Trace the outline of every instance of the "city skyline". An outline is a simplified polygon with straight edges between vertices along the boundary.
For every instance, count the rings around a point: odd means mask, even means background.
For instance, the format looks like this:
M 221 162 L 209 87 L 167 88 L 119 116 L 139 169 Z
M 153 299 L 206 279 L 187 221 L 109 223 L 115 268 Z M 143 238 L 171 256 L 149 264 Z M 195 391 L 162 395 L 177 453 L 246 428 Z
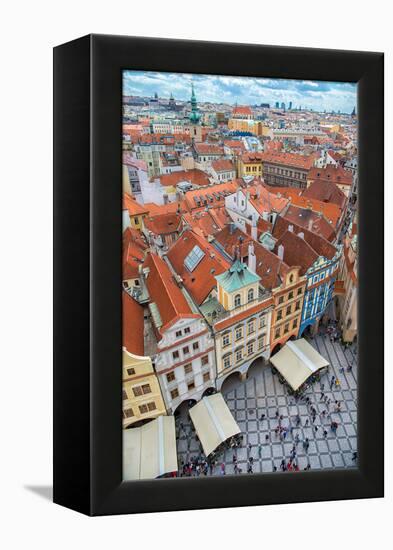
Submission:
M 193 74 L 124 70 L 123 75 L 123 95 L 136 95 L 146 97 L 153 97 L 156 92 L 159 97 L 169 97 L 172 93 L 176 100 L 188 101 L 190 97 L 190 86 L 193 81 L 198 102 L 223 103 L 233 105 L 237 103 L 251 105 L 263 103 L 269 103 L 273 108 L 276 102 L 288 104 L 292 102 L 293 108 L 300 107 L 322 112 L 326 110 L 350 114 L 357 103 L 357 87 L 355 83 L 281 79 Z

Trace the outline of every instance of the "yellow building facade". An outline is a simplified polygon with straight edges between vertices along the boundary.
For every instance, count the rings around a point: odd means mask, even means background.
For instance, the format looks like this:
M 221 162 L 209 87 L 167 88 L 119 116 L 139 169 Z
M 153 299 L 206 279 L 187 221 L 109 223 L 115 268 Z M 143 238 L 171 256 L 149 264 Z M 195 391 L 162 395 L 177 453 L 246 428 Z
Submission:
M 246 153 L 238 158 L 237 167 L 238 177 L 251 176 L 258 177 L 262 177 L 263 169 L 263 164 L 261 156 L 259 153 Z
M 296 267 L 288 271 L 283 281 L 281 286 L 273 291 L 274 305 L 274 309 L 272 313 L 270 343 L 271 353 L 275 353 L 282 346 L 291 338 L 297 338 L 301 322 L 301 316 L 306 285 L 306 278 L 299 275 L 299 268 Z
M 127 428 L 133 425 L 141 424 L 166 413 L 164 402 L 162 397 L 161 390 L 158 380 L 153 368 L 151 357 L 139 356 L 129 353 L 123 346 L 123 423 L 123 428 Z

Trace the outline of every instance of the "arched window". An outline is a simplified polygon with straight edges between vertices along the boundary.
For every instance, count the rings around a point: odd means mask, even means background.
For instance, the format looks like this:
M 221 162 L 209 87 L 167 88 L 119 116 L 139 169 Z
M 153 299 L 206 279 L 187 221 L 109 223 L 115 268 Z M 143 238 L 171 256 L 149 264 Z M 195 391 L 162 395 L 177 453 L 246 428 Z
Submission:
M 241 296 L 242 295 L 238 294 L 236 295 L 235 296 L 234 301 L 234 305 L 235 307 L 239 307 L 241 304 Z
M 249 289 L 248 294 L 248 302 L 250 302 L 254 300 L 254 291 L 253 289 Z

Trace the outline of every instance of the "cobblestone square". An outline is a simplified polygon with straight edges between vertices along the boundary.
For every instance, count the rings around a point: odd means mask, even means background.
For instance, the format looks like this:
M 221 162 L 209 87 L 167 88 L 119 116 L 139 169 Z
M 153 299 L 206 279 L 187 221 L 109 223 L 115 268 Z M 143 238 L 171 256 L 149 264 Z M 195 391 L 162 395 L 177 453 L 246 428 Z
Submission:
M 279 471 L 280 463 L 284 458 L 287 463 L 294 445 L 300 471 L 309 464 L 311 469 L 352 468 L 356 467 L 356 463 L 353 459 L 353 453 L 357 451 L 357 411 L 356 407 L 357 391 L 357 367 L 355 350 L 351 347 L 345 349 L 340 342 L 330 342 L 329 338 L 323 335 L 319 335 L 308 341 L 330 362 L 329 372 L 304 392 L 304 398 L 309 397 L 317 412 L 315 423 L 313 423 L 304 399 L 295 400 L 272 372 L 270 366 L 258 361 L 251 366 L 246 380 L 242 382 L 237 376 L 230 377 L 223 385 L 222 393 L 242 432 L 243 438 L 242 446 L 225 452 L 219 459 L 211 475 L 219 475 L 222 461 L 224 461 L 226 474 L 234 474 L 233 460 L 234 454 L 243 473 L 247 473 L 247 463 L 251 456 L 253 473 Z M 195 431 L 187 415 L 183 415 L 177 419 L 178 453 L 179 467 L 201 453 L 201 447 L 195 436 Z M 277 411 L 283 416 L 282 426 L 288 429 L 285 437 L 281 440 L 274 430 L 278 426 Z M 330 424 L 333 420 L 339 424 L 336 433 L 331 432 Z M 321 390 L 331 401 L 329 408 L 321 397 Z M 339 382 L 339 386 L 330 387 L 330 382 L 333 375 Z M 303 444 L 306 438 L 310 439 L 308 449 L 304 449 Z M 341 401 L 341 410 L 337 412 L 335 402 Z M 301 422 L 298 427 L 294 419 L 300 414 Z M 352 366 L 352 370 L 348 373 L 347 366 Z M 322 411 L 327 411 L 324 417 Z

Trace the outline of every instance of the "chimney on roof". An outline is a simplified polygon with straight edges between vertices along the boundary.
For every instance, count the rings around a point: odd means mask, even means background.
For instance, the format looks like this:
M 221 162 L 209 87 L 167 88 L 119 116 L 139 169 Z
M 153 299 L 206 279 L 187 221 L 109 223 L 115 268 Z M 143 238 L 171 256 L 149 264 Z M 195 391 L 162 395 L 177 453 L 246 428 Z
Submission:
M 256 273 L 256 258 L 254 248 L 254 244 L 252 243 L 251 242 L 248 246 L 248 269 L 253 272 Z
M 288 231 L 293 232 L 294 228 L 294 226 L 293 225 L 289 225 L 288 227 Z
M 167 194 L 164 194 L 163 196 L 163 200 L 165 205 L 169 203 L 169 198 Z
M 298 235 L 298 237 L 302 238 L 303 240 L 304 238 L 304 233 L 303 232 L 299 232 Z
M 229 225 L 229 234 L 231 235 L 233 234 L 235 230 L 235 226 L 233 222 L 232 221 Z
M 255 219 L 254 218 L 252 223 L 251 230 L 251 236 L 253 240 L 257 240 L 257 224 Z
M 284 255 L 284 247 L 281 243 L 278 247 L 278 250 L 277 254 L 281 261 L 283 261 Z
M 311 231 L 312 231 L 313 227 L 313 221 L 311 218 L 308 222 L 308 230 Z

